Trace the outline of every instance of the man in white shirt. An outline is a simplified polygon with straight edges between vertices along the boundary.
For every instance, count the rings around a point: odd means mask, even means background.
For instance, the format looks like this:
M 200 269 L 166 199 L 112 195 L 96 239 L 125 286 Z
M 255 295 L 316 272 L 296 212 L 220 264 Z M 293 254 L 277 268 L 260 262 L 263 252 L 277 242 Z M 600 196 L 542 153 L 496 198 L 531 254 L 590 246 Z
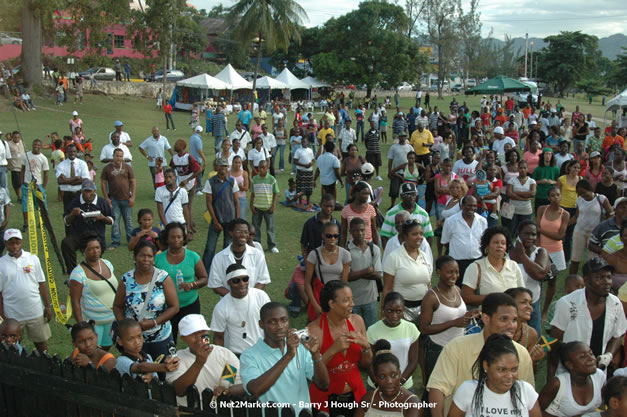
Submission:
M 603 258 L 592 258 L 584 264 L 583 269 L 585 288 L 574 291 L 558 300 L 555 307 L 555 314 L 551 324 L 551 336 L 557 338 L 563 343 L 581 341 L 590 346 L 593 353 L 596 357 L 604 355 L 614 362 L 614 368 L 618 368 L 620 357 L 621 343 L 624 335 L 627 330 L 627 323 L 621 302 L 617 297 L 610 293 L 612 286 L 612 276 L 615 272 L 615 267 L 608 264 Z
M 458 262 L 460 274 L 457 283 L 460 288 L 466 268 L 473 262 L 482 257 L 480 246 L 481 238 L 484 232 L 487 228 L 487 220 L 482 216 L 476 213 L 477 207 L 477 202 L 474 196 L 467 196 L 462 199 L 462 205 L 461 212 L 457 213 L 446 219 L 444 223 L 441 239 L 441 243 L 447 247 L 447 253 Z
M 118 133 L 119 135 L 120 143 L 124 144 L 125 146 L 130 147 L 132 146 L 132 142 L 130 136 L 127 132 L 123 131 L 123 122 L 118 120 L 114 122 L 114 126 L 115 130 L 109 133 L 109 143 L 113 143 L 112 141 L 112 137 L 114 133 Z
M 246 220 L 238 218 L 232 221 L 230 231 L 232 243 L 214 256 L 209 273 L 208 287 L 221 296 L 227 295 L 229 291 L 226 276 L 226 271 L 229 266 L 235 263 L 239 263 L 246 267 L 249 278 L 248 285 L 259 289 L 264 289 L 266 285 L 270 283 L 270 276 L 263 252 L 247 244 L 249 233 L 249 225 Z
M 276 137 L 271 133 L 268 132 L 267 124 L 263 124 L 262 127 L 262 134 L 259 135 L 258 138 L 261 138 L 263 142 L 263 146 L 267 152 L 267 155 L 270 155 L 270 159 L 269 164 L 270 174 L 274 176 L 275 175 L 274 168 L 275 155 L 278 148 L 277 147 Z
M 492 149 L 499 155 L 505 155 L 505 144 L 509 143 L 514 150 L 516 147 L 515 141 L 511 137 L 506 137 L 503 127 L 497 126 L 493 130 L 495 140 L 492 144 Z
M 340 143 L 341 150 L 343 159 L 348 158 L 348 149 L 349 145 L 357 142 L 356 134 L 355 130 L 351 128 L 352 123 L 351 119 L 346 119 L 344 123 L 345 128 L 341 130 L 338 136 Z
M 236 129 L 230 134 L 229 138 L 232 144 L 236 138 L 239 141 L 241 149 L 245 151 L 247 150 L 248 145 L 252 143 L 252 139 L 249 132 L 243 129 L 243 125 L 241 121 L 238 120 L 236 123 Z
M 4 234 L 4 240 L 7 252 L 0 260 L 0 315 L 3 320 L 9 318 L 17 320 L 22 331 L 26 330 L 29 337 L 39 352 L 43 353 L 47 351 L 47 340 L 52 336 L 48 323 L 52 317 L 52 312 L 45 277 L 38 257 L 28 252 L 22 250 L 22 233 L 16 229 L 7 229 Z
M 121 143 L 121 137 L 119 132 L 112 132 L 110 136 L 110 143 L 105 145 L 102 150 L 100 156 L 100 161 L 104 163 L 108 163 L 113 161 L 113 156 L 115 149 L 121 149 L 123 152 L 123 161 L 130 164 L 132 160 L 132 156 L 129 149 L 126 145 Z
M 26 153 L 22 156 L 21 167 L 21 183 L 22 209 L 24 221 L 22 230 L 25 231 L 28 229 L 28 188 L 30 183 L 35 181 L 37 187 L 42 194 L 45 206 L 47 207 L 46 190 L 48 179 L 48 173 L 49 169 L 48 160 L 40 151 L 42 142 L 38 139 L 34 139 L 32 146 L 32 151 Z M 33 190 L 33 198 L 37 198 L 35 196 Z
M 166 137 L 160 135 L 159 128 L 155 126 L 152 129 L 152 136 L 147 138 L 139 147 L 140 153 L 148 159 L 148 164 L 151 174 L 153 182 L 153 187 L 155 184 L 155 165 L 157 158 L 162 158 L 165 165 L 165 152 L 168 151 L 172 157 L 174 153 Z
M 211 323 L 211 328 L 214 332 L 214 343 L 219 346 L 223 346 L 238 355 L 253 345 L 264 335 L 259 325 L 260 313 L 260 308 L 271 300 L 263 290 L 255 288 L 249 288 L 249 278 L 246 267 L 239 264 L 231 264 L 226 271 L 226 280 L 230 290 L 214 307 Z
M 56 171 L 56 176 L 59 188 L 63 193 L 63 207 L 65 211 L 69 204 L 80 194 L 82 182 L 86 179 L 91 179 L 86 162 L 77 158 L 77 149 L 75 144 L 69 144 L 66 149 L 66 159 L 58 164 Z
M 211 344 L 209 336 L 210 329 L 202 315 L 198 314 L 189 314 L 181 319 L 179 323 L 179 335 L 188 348 L 178 351 L 179 365 L 175 371 L 166 373 L 166 381 L 173 384 L 177 397 L 177 405 L 182 406 L 187 406 L 186 390 L 193 384 L 201 394 L 207 388 L 213 391 L 214 395 L 243 396 L 245 393 L 241 384 L 240 373 L 240 362 L 235 354 L 222 346 Z
M 165 185 L 157 189 L 155 193 L 155 200 L 157 204 L 157 209 L 160 219 L 164 226 L 173 222 L 177 222 L 186 225 L 188 239 L 191 239 L 192 232 L 189 219 L 188 200 L 188 194 L 186 189 L 179 187 L 176 183 L 176 176 L 175 172 L 172 168 L 168 168 L 164 172 Z

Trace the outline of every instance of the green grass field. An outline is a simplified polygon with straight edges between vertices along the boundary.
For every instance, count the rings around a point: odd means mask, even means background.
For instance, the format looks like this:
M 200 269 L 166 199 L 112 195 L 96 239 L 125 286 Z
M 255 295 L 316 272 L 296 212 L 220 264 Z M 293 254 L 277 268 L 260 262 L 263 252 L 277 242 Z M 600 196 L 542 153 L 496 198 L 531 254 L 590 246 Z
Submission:
M 71 100 L 62 107 L 56 107 L 51 99 L 33 98 L 38 111 L 26 113 L 14 112 L 8 101 L 0 101 L 0 130 L 5 133 L 17 129 L 16 118 L 27 150 L 31 148 L 32 141 L 36 138 L 44 139 L 50 132 L 57 131 L 61 136 L 69 134 L 68 124 L 72 110 L 77 110 L 84 124 L 85 135 L 94 141 L 94 155 L 97 160 L 101 149 L 108 141 L 108 133 L 112 131 L 114 120 L 122 120 L 133 141 L 131 150 L 134 160 L 133 166 L 137 179 L 137 195 L 134 211 L 134 217 L 140 208 L 146 207 L 155 210 L 154 193 L 146 161 L 138 151 L 138 145 L 151 134 L 152 125 L 160 127 L 162 134 L 168 138 L 171 145 L 178 139 L 188 139 L 192 132 L 188 126 L 189 113 L 177 112 L 173 114 L 178 131 L 166 131 L 163 112 L 155 109 L 154 100 L 122 96 L 98 96 L 86 95 L 83 105 L 72 105 Z M 296 257 L 300 252 L 300 236 L 303 222 L 311 217 L 311 213 L 299 213 L 277 204 L 276 221 L 276 236 L 280 254 L 266 253 L 266 260 L 271 274 L 272 282 L 266 289 L 271 299 L 285 303 L 284 290 L 297 263 Z M 187 247 L 203 255 L 208 226 L 202 215 L 206 209 L 204 198 L 196 196 L 193 203 L 193 215 L 199 230 Z M 56 181 L 51 171 L 47 189 L 50 214 L 59 244 L 64 236 L 62 221 L 62 203 L 56 201 Z M 51 325 L 53 335 L 49 342 L 49 351 L 67 357 L 72 349 L 69 333 L 65 326 L 53 321 Z M 112 262 L 118 277 L 133 267 L 133 258 L 124 245 L 116 250 L 104 252 L 104 257 Z M 560 100 L 571 112 L 578 103 L 583 112 L 590 112 L 596 117 L 603 118 L 604 109 L 599 102 L 589 105 L 583 97 L 580 101 L 572 98 Z M 202 312 L 209 323 L 213 307 L 219 298 L 210 290 L 200 290 Z M 67 291 L 58 261 L 52 253 L 52 261 L 55 277 L 61 298 L 61 303 L 65 303 Z M 15 193 L 10 189 L 14 205 L 11 210 L 9 226 L 19 228 L 23 225 L 20 202 L 15 201 Z M 460 105 L 465 99 L 471 109 L 478 109 L 480 96 L 456 95 Z M 214 159 L 213 138 L 204 134 L 204 151 L 210 161 Z M 289 168 L 285 173 L 277 175 L 281 190 L 280 202 L 289 179 Z M 451 96 L 438 101 L 433 94 L 431 104 L 447 110 Z M 383 185 L 386 189 L 386 196 L 381 204 L 382 210 L 389 207 L 387 180 L 382 182 L 374 181 L 374 185 Z M 305 313 L 292 320 L 292 327 L 301 328 L 305 325 Z M 404 112 L 413 104 L 413 98 L 404 98 L 401 103 Z M 542 364 L 538 373 L 538 386 L 544 385 L 544 367 Z M 382 146 L 383 158 L 386 159 L 392 136 L 390 131 L 388 143 Z M 318 202 L 320 197 L 320 187 L 314 190 L 313 202 Z M 557 296 L 561 295 L 564 276 L 560 276 Z M 345 194 L 344 188 L 338 191 L 338 201 L 343 202 Z M 235 114 L 229 117 L 229 130 L 234 128 Z M 384 162 L 380 176 L 385 177 L 388 162 Z M 28 251 L 28 242 L 25 235 L 24 249 Z M 418 368 L 415 381 L 421 381 Z M 96 162 L 100 174 L 103 164 Z M 31 350 L 32 344 L 25 340 L 25 345 Z M 315 114 L 316 120 L 320 119 L 320 114 Z M 50 151 L 45 149 L 44 154 L 49 155 Z M 553 103 L 558 99 L 548 98 Z M 110 242 L 110 231 L 106 238 Z M 434 276 L 433 285 L 438 279 Z M 265 248 L 265 237 L 262 241 Z

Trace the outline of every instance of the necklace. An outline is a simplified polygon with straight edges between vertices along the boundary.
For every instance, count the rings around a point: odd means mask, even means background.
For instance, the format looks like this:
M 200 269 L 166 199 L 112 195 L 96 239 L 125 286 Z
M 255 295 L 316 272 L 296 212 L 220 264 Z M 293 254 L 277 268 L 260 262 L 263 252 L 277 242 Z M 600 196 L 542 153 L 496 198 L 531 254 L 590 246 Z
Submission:
M 394 403 L 398 398 L 401 395 L 402 391 L 399 386 L 399 390 L 398 392 L 392 399 L 388 400 L 386 400 L 383 396 L 383 395 L 380 390 L 379 392 L 380 398 L 385 402 L 390 403 Z
M 241 322 L 241 328 L 244 329 L 242 336 L 243 339 L 246 339 L 247 335 L 245 328 L 246 324 L 246 319 L 248 316 L 250 309 L 250 304 L 251 304 L 250 300 L 247 300 L 247 310 L 245 315 L 244 316 L 242 321 Z M 248 297 L 248 295 L 244 297 Z
M 436 287 L 436 288 L 442 297 L 443 298 L 451 304 L 456 304 L 458 296 L 458 294 L 457 289 L 456 291 L 454 287 L 453 289 L 455 293 L 453 300 L 451 300 L 445 296 L 442 290 L 438 287 Z
M 233 249 L 232 250 L 233 255 L 236 262 L 237 263 L 241 263 L 242 260 L 245 254 L 246 249 L 244 246 L 244 248 L 242 251 L 240 256 L 238 257 Z

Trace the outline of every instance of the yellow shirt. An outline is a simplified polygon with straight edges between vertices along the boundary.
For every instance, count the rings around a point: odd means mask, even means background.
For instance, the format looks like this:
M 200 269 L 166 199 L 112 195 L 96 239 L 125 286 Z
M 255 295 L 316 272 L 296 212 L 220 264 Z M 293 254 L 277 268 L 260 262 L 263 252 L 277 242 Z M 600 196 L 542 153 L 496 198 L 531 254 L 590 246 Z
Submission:
M 567 182 L 567 176 L 563 175 L 558 178 L 558 180 L 561 184 L 561 191 L 562 197 L 560 205 L 564 208 L 575 208 L 576 206 L 577 193 L 576 192 L 576 186 L 570 186 Z
M 255 118 L 258 117 L 263 121 L 265 122 L 267 118 L 267 114 L 265 110 L 261 109 L 261 110 L 254 113 L 254 116 Z
M 330 127 L 327 129 L 320 129 L 318 133 L 318 137 L 320 140 L 323 146 L 324 146 L 326 142 L 326 138 L 327 134 L 331 134 L 335 139 L 335 134 L 334 130 Z
M 434 139 L 430 131 L 423 129 L 423 131 L 416 130 L 412 133 L 410 141 L 410 145 L 414 146 L 414 150 L 417 155 L 426 155 L 430 153 L 430 148 L 423 145 L 428 144 L 434 144 Z
M 466 270 L 463 279 L 463 284 L 473 289 L 477 289 L 478 274 L 477 263 L 480 267 L 481 271 L 481 277 L 479 283 L 479 295 L 486 295 L 495 292 L 505 292 L 508 288 L 525 287 L 525 285 L 520 268 L 516 262 L 506 259 L 503 267 L 500 272 L 496 270 L 486 256 L 481 259 L 470 264 Z
M 467 380 L 473 380 L 472 369 L 485 342 L 483 330 L 479 333 L 455 338 L 445 346 L 438 359 L 427 384 L 427 390 L 437 389 L 445 395 L 444 416 L 447 416 L 453 399 L 453 395 L 462 383 Z M 535 383 L 532 360 L 526 348 L 515 342 L 513 342 L 519 357 L 519 364 L 518 379 L 526 381 L 535 387 Z

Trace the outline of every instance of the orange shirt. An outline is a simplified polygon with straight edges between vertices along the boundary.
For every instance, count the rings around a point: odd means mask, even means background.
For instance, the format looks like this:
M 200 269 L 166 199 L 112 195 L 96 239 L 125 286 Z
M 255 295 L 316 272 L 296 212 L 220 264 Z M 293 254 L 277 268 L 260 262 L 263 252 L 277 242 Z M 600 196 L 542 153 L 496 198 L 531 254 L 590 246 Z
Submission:
M 619 143 L 624 150 L 625 148 L 625 143 L 624 138 L 619 135 L 617 135 L 613 137 L 609 135 L 607 135 L 603 141 L 602 144 L 602 148 L 604 151 L 608 149 L 611 146 L 616 143 Z
M 529 107 L 524 107 L 522 111 L 523 114 L 525 119 L 529 119 L 528 118 L 531 113 L 531 108 Z
M 69 87 L 69 82 L 67 77 L 63 77 L 62 80 L 64 89 L 67 90 Z
M 503 114 L 499 114 L 499 115 L 495 117 L 495 121 L 499 121 L 501 124 L 502 127 L 506 121 L 507 123 L 508 118 L 504 115 Z

